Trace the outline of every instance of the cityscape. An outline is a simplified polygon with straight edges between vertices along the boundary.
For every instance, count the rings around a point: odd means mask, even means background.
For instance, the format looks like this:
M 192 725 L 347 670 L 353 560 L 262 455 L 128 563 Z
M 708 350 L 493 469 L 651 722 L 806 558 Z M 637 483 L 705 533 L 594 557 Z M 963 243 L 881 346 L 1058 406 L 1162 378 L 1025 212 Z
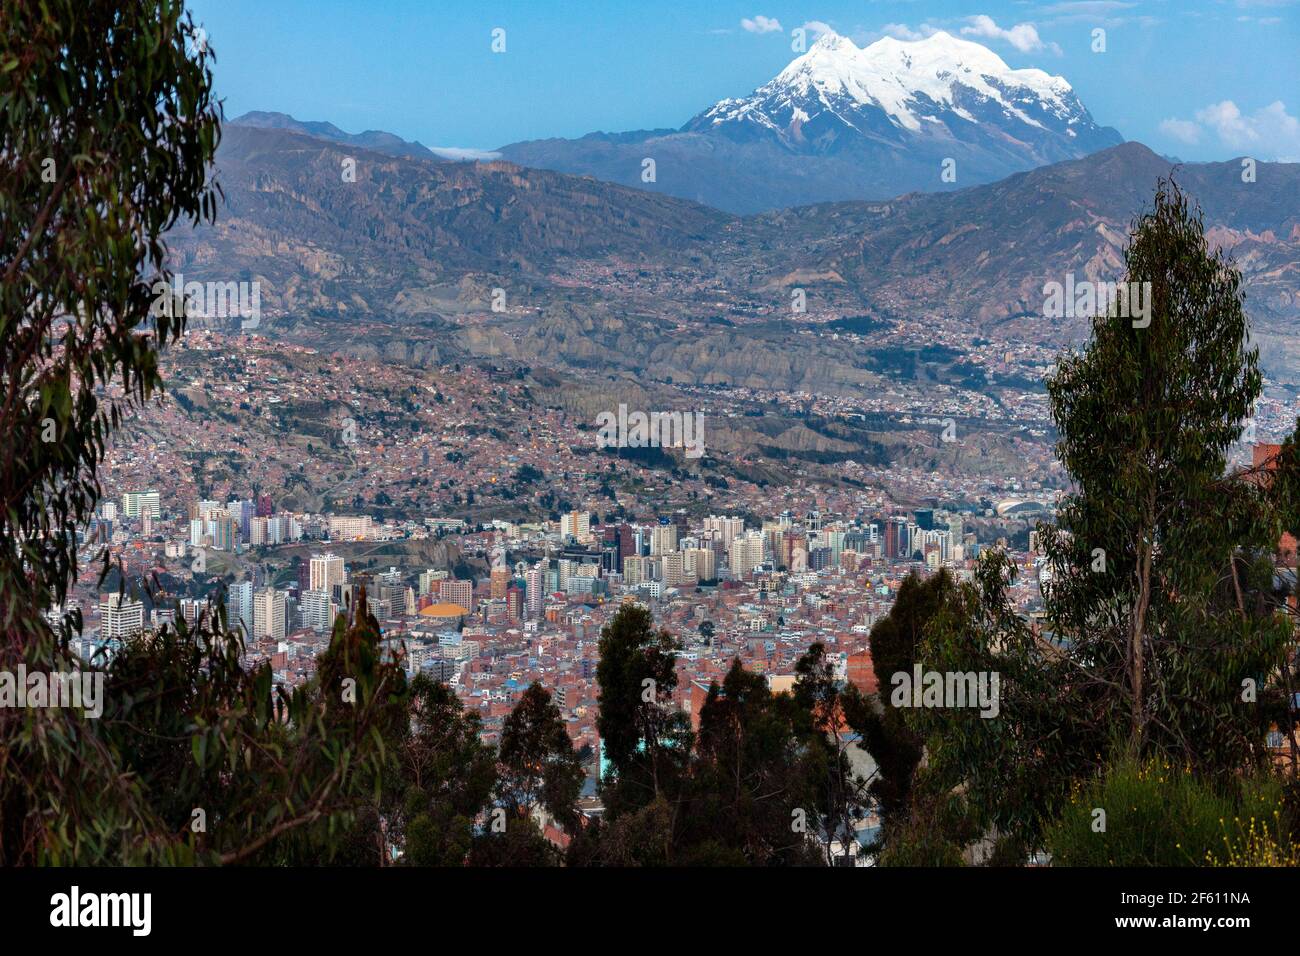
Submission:
M 1299 11 L 1294 3 L 1031 2 L 720 5 L 389 4 L 158 0 L 0 0 L 0 435 L 0 868 L 41 874 L 19 889 L 42 925 L 192 939 L 192 900 L 226 900 L 230 878 L 158 875 L 238 872 L 275 933 L 286 918 L 376 868 L 403 873 L 402 893 L 498 899 L 489 883 L 453 888 L 447 871 L 565 871 L 551 884 L 511 884 L 558 920 L 628 891 L 589 873 L 750 868 L 767 895 L 796 868 L 839 869 L 904 919 L 951 897 L 963 923 L 1020 903 L 1091 930 L 1244 930 L 1280 921 L 1284 889 L 1269 870 L 1300 865 L 1300 240 Z

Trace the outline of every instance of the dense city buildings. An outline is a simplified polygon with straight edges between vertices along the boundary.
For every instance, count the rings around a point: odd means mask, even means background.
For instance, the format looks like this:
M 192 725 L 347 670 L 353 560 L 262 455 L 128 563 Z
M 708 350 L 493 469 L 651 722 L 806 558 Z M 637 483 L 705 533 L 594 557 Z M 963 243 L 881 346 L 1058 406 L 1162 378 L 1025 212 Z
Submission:
M 535 406 L 516 376 L 467 365 L 423 373 L 258 339 L 197 331 L 180 348 L 177 392 L 187 403 L 222 395 L 247 406 L 238 424 L 217 417 L 200 429 L 170 404 L 146 410 L 148 440 L 121 438 L 111 447 L 107 497 L 84 534 L 86 559 L 105 547 L 130 582 L 155 577 L 161 588 L 114 603 L 87 569 L 64 608 L 89 607 L 82 654 L 112 653 L 127 633 L 224 609 L 228 626 L 244 635 L 246 664 L 269 664 L 275 683 L 292 688 L 311 679 L 340 617 L 353 614 L 363 589 L 390 653 L 408 670 L 446 682 L 492 743 L 523 692 L 536 680 L 552 693 L 574 745 L 584 756 L 590 794 L 600 770 L 596 671 L 601 630 L 627 601 L 642 604 L 679 645 L 676 706 L 696 720 L 704 697 L 736 659 L 778 691 L 792 687 L 799 656 L 821 643 L 838 679 L 875 692 L 869 633 L 889 612 L 907 575 L 947 572 L 968 581 L 982 550 L 1002 548 L 1018 568 L 1010 597 L 1026 620 L 1037 622 L 1042 608 L 1037 520 L 1051 518 L 1064 484 L 1046 438 L 1044 406 L 1036 395 L 1006 392 L 996 409 L 980 399 L 919 413 L 938 393 L 917 396 L 907 387 L 866 400 L 730 386 L 692 392 L 720 421 L 712 430 L 722 447 L 700 460 L 641 461 L 598 450 L 585 421 L 556 404 Z M 883 463 L 862 455 L 774 457 L 766 446 L 725 448 L 726 425 L 756 408 L 839 418 L 882 414 L 888 402 L 890 420 L 925 432 L 940 414 L 1025 416 L 1014 465 L 992 464 L 975 454 L 942 471 L 933 459 L 901 455 Z M 1260 411 L 1270 430 L 1289 413 L 1280 401 Z M 324 399 L 347 411 L 322 427 L 317 405 Z
M 842 679 L 870 684 L 869 629 L 887 613 L 905 575 L 946 568 L 959 577 L 968 575 L 981 547 L 1006 545 L 966 530 L 968 521 L 988 518 L 932 506 L 906 510 L 882 498 L 869 510 L 847 513 L 823 507 L 755 515 L 671 512 L 607 521 L 595 510 L 572 509 L 550 519 L 469 523 L 378 520 L 373 515 L 275 511 L 269 495 L 253 494 L 223 504 L 213 499 L 159 500 L 157 510 L 136 500 L 90 530 L 87 540 L 105 540 L 133 571 L 163 570 L 170 592 L 145 598 L 154 613 L 176 598 L 182 615 L 192 621 L 211 601 L 223 600 L 229 625 L 245 633 L 248 660 L 271 662 L 276 680 L 290 687 L 309 678 L 339 614 L 349 614 L 363 587 L 390 649 L 402 655 L 409 672 L 424 671 L 448 683 L 467 707 L 480 716 L 485 737 L 494 740 L 504 718 L 528 684 L 538 680 L 555 693 L 575 745 L 598 749 L 595 668 L 601 629 L 625 601 L 641 602 L 679 643 L 679 707 L 697 707 L 699 690 L 721 677 L 734 659 L 778 684 L 792 677 L 796 660 L 816 642 L 825 645 Z M 96 641 L 112 640 L 143 626 L 147 605 L 105 594 L 88 626 Z M 1034 556 L 1022 548 L 1015 557 L 1025 570 L 1016 600 L 1029 612 L 1038 604 Z M 269 522 L 291 534 L 268 534 Z M 154 521 L 151 535 L 144 534 L 144 517 Z M 384 558 L 370 557 L 382 543 Z

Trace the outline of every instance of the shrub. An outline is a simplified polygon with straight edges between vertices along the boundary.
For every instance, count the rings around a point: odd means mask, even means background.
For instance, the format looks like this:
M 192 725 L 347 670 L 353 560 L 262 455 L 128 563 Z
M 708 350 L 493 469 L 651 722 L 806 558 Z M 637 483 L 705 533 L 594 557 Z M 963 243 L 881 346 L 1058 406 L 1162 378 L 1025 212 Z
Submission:
M 1139 761 L 1127 756 L 1114 764 L 1102 776 L 1074 789 L 1061 816 L 1048 826 L 1044 840 L 1056 866 L 1094 866 L 1293 865 L 1296 854 L 1289 814 L 1283 808 L 1280 782 L 1270 776 L 1247 778 L 1224 792 L 1188 771 L 1157 760 Z

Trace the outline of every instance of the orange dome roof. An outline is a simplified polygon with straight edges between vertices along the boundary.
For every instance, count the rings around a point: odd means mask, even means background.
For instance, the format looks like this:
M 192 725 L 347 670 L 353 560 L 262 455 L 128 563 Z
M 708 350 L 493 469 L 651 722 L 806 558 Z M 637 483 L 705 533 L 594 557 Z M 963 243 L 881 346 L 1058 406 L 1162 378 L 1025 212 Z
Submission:
M 420 610 L 420 616 L 437 617 L 454 617 L 467 615 L 469 611 L 459 604 L 448 602 L 432 604 Z

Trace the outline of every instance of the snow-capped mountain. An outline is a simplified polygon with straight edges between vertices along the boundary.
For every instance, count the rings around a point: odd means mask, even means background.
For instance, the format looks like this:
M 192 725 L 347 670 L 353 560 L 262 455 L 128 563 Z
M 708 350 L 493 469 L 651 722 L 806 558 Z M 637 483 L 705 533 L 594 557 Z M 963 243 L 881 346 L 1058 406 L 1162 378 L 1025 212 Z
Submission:
M 723 100 L 688 123 L 683 130 L 720 133 L 736 139 L 773 136 L 792 149 L 822 151 L 844 147 L 859 139 L 901 145 L 917 138 L 969 142 L 1010 137 L 1048 162 L 1115 145 L 1122 140 L 1114 131 L 1099 128 L 1065 79 L 1037 69 L 1011 69 L 998 55 L 982 45 L 939 32 L 923 40 L 908 42 L 886 36 L 862 50 L 847 38 L 828 32 L 768 83 L 745 98 Z
M 861 49 L 847 38 L 828 32 L 766 84 L 744 97 L 721 100 L 676 131 L 659 130 L 513 144 L 500 150 L 507 160 L 658 190 L 738 212 L 845 199 L 885 199 L 905 192 L 953 189 L 997 180 L 1010 174 L 1105 149 L 1124 141 L 1115 129 L 1098 126 L 1065 79 L 1037 69 L 1012 69 L 997 54 L 980 44 L 940 32 L 917 42 L 884 38 Z M 655 181 L 642 181 L 643 159 L 655 159 Z

